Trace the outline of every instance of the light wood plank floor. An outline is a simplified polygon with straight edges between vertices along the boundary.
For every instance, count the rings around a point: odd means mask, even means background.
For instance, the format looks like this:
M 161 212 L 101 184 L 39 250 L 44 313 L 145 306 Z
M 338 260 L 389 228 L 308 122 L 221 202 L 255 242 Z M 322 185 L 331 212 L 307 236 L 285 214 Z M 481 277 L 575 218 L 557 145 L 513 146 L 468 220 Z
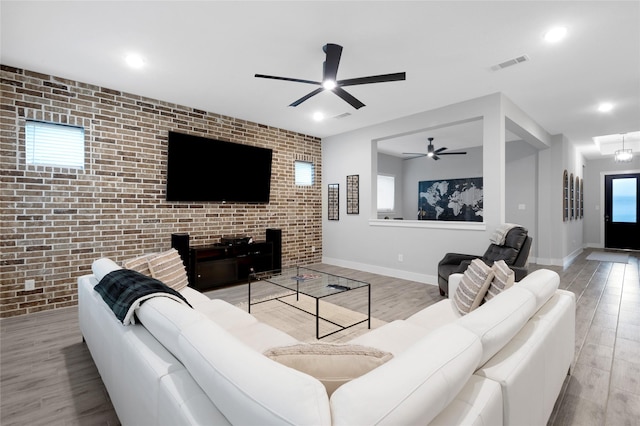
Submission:
M 576 360 L 572 375 L 568 376 L 549 423 L 555 425 L 640 425 L 640 308 L 639 255 L 633 253 L 628 264 L 585 260 L 591 250 L 586 250 L 566 269 L 551 267 L 561 275 L 561 288 L 574 292 L 577 298 Z M 77 320 L 77 307 L 0 320 L 0 422 L 3 426 L 16 425 L 119 425 L 117 417 L 87 348 L 82 342 Z M 326 265 L 315 265 L 319 269 L 370 282 L 372 286 L 372 316 L 385 321 L 405 318 L 441 299 L 437 287 Z M 209 292 L 210 296 L 220 298 L 235 304 L 246 301 L 246 284 Z M 534 270 L 540 266 L 530 265 Z

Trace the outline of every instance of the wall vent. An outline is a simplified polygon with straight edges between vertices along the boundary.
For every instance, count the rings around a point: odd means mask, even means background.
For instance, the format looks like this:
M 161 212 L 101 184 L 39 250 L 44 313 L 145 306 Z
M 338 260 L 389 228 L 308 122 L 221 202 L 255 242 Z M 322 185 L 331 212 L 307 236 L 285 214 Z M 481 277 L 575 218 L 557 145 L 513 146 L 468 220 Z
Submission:
M 517 57 L 498 64 L 493 66 L 492 70 L 496 71 L 502 69 L 519 64 L 525 62 L 529 61 L 529 57 L 527 55 L 524 55 Z

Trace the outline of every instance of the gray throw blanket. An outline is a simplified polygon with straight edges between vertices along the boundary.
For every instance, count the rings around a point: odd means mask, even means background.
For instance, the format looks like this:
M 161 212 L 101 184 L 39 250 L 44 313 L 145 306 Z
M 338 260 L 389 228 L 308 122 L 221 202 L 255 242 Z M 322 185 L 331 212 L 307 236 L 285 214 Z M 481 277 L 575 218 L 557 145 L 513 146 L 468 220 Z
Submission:
M 93 289 L 100 294 L 105 302 L 112 310 L 116 316 L 124 325 L 135 324 L 134 313 L 137 308 L 145 301 L 153 297 L 168 297 L 192 307 L 182 295 L 157 279 L 152 278 L 133 270 L 125 269 L 120 269 L 111 272 L 104 276 Z

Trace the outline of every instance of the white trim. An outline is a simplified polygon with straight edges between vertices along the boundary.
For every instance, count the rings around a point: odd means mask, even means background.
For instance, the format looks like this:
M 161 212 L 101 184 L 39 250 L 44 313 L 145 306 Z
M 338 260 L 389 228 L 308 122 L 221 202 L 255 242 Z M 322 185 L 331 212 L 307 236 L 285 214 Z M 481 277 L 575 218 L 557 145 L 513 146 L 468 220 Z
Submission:
M 487 227 L 485 222 L 462 222 L 450 221 L 446 222 L 434 221 L 404 220 L 380 219 L 369 219 L 369 225 L 371 226 L 413 228 L 449 229 L 476 231 L 485 231 Z
M 358 270 L 401 279 L 422 283 L 428 285 L 432 285 L 437 286 L 437 276 L 430 275 L 407 271 L 378 266 L 364 263 L 349 261 L 341 259 L 331 258 L 322 256 L 322 263 L 342 267 Z

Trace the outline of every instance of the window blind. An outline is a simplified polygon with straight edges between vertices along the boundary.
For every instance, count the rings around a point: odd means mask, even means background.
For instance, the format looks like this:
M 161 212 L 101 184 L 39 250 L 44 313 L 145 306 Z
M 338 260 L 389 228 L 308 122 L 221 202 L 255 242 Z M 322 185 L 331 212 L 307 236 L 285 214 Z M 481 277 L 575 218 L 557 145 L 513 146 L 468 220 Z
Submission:
M 313 163 L 309 162 L 301 161 L 295 161 L 295 185 L 302 186 L 309 186 L 313 185 Z
M 35 121 L 27 121 L 25 128 L 26 156 L 26 163 L 34 165 L 45 165 L 80 169 L 84 169 L 84 128 L 60 124 Z

